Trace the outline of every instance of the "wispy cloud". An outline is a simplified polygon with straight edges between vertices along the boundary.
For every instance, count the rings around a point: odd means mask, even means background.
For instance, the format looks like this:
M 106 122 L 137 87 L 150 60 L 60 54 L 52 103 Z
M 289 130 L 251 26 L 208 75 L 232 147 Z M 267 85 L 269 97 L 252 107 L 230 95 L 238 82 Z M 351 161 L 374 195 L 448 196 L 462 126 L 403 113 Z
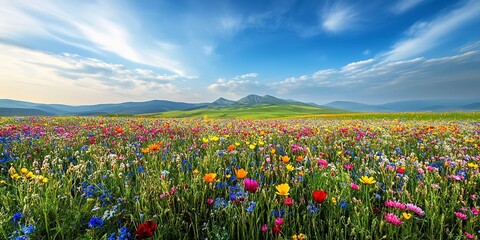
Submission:
M 398 0 L 396 4 L 392 7 L 392 12 L 394 12 L 396 14 L 400 14 L 405 12 L 413 8 L 421 3 L 427 1 L 425 0 Z
M 35 37 L 61 42 L 72 46 L 79 47 L 98 53 L 106 52 L 114 54 L 126 60 L 156 67 L 183 76 L 188 75 L 188 71 L 171 49 L 164 46 L 171 46 L 171 43 L 162 43 L 154 39 L 149 39 L 138 34 L 141 30 L 132 13 L 118 3 L 107 5 L 103 2 L 85 2 L 81 4 L 70 2 L 61 2 L 43 1 L 37 4 L 26 1 L 8 1 L 1 2 L 0 27 L 0 39 L 17 40 L 22 38 Z
M 181 90 L 174 84 L 175 80 L 186 79 L 176 74 L 159 74 L 153 70 L 140 68 L 132 69 L 120 64 L 109 63 L 97 59 L 83 57 L 79 55 L 67 53 L 57 54 L 39 51 L 8 44 L 0 43 L 0 61 L 4 63 L 0 67 L 0 83 L 2 87 L 0 93 L 2 97 L 9 98 L 61 103 L 94 103 L 110 101 L 143 100 L 158 98 L 158 92 L 163 92 L 161 96 L 172 99 L 179 98 Z M 34 89 L 28 85 L 37 85 Z
M 268 93 L 268 89 L 260 82 L 251 78 L 257 78 L 258 74 L 256 73 L 247 73 L 249 74 L 238 75 L 232 79 L 219 78 L 215 83 L 209 85 L 207 88 L 212 92 L 220 93 L 223 96 L 234 98 L 240 97 L 246 94 L 257 93 Z
M 389 60 L 396 60 L 405 59 L 417 56 L 440 45 L 453 36 L 455 31 L 471 21 L 480 17 L 480 1 L 471 0 L 465 2 L 463 5 L 445 14 L 442 14 L 430 21 L 421 21 L 411 26 L 407 33 L 406 38 L 396 43 L 390 51 L 385 54 L 386 58 Z
M 447 57 L 426 59 L 422 57 L 399 61 L 387 61 L 376 58 L 350 63 L 339 69 L 331 69 L 321 70 L 309 75 L 302 75 L 298 77 L 292 77 L 270 84 L 271 90 L 283 95 L 296 96 L 303 96 L 308 99 L 315 99 L 326 102 L 335 100 L 374 101 L 438 98 L 472 98 L 478 95 L 477 91 L 480 87 L 478 79 L 480 72 L 478 68 L 480 61 L 480 49 Z
M 345 4 L 339 3 L 338 2 L 330 6 L 324 7 L 322 14 L 322 26 L 326 31 L 336 33 L 346 30 L 355 26 L 358 15 L 357 10 L 353 6 Z

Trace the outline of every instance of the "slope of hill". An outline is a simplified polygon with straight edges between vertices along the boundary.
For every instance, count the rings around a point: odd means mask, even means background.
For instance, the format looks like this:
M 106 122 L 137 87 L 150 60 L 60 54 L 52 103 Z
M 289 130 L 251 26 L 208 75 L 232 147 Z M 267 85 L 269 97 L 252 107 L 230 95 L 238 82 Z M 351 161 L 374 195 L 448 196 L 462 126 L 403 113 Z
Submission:
M 53 116 L 54 114 L 40 110 L 36 109 L 24 108 L 8 108 L 0 107 L 0 116 Z
M 154 116 L 171 117 L 202 117 L 206 116 L 210 117 L 229 118 L 270 118 L 289 117 L 324 114 L 345 113 L 347 111 L 321 108 L 306 105 L 286 103 L 287 104 L 266 104 L 256 103 L 258 104 L 246 105 L 239 105 L 218 109 L 207 107 L 190 110 L 164 112 Z

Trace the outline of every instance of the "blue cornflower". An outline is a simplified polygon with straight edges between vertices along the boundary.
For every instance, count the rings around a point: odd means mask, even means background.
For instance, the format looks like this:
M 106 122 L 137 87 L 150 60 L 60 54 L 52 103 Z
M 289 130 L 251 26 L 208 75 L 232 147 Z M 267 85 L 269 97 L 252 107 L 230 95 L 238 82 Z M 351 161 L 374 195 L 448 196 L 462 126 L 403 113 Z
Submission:
M 12 221 L 16 223 L 19 222 L 24 216 L 24 214 L 22 212 L 18 212 L 14 214 L 13 217 Z
M 24 227 L 22 230 L 23 233 L 27 235 L 35 231 L 35 227 L 33 225 L 29 225 L 29 226 Z
M 342 208 L 342 209 L 346 209 L 348 207 L 348 203 L 346 203 L 343 199 L 342 201 L 341 199 L 340 204 Z
M 246 209 L 246 211 L 249 213 L 253 211 L 256 206 L 256 202 L 252 201 L 252 203 L 251 201 L 249 205 Z
M 92 217 L 89 222 L 89 227 L 92 228 L 99 228 L 103 226 L 104 221 L 100 218 L 96 217 Z

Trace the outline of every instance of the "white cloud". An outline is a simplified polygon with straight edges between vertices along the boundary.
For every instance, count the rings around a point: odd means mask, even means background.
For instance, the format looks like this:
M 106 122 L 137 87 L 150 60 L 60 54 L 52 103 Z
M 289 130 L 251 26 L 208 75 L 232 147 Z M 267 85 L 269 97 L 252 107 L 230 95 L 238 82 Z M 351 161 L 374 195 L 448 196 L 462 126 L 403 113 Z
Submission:
M 80 4 L 72 2 L 61 2 L 43 1 L 39 3 L 32 3 L 28 1 L 7 1 L 0 2 L 0 38 L 14 40 L 22 38 L 37 37 L 60 42 L 95 52 L 105 52 L 112 53 L 126 60 L 160 68 L 182 76 L 187 75 L 187 71 L 180 61 L 174 50 L 173 44 L 160 42 L 156 40 L 145 38 L 142 34 L 138 34 L 141 30 L 135 21 L 132 13 L 118 3 L 106 5 L 105 2 L 84 2 Z
M 385 101 L 385 99 L 392 100 L 439 98 L 472 98 L 477 97 L 480 86 L 478 79 L 480 75 L 480 49 L 456 55 L 429 59 L 422 57 L 399 61 L 387 61 L 376 58 L 350 63 L 339 69 L 329 69 L 317 71 L 311 75 L 302 75 L 298 77 L 293 77 L 271 84 L 271 89 L 279 94 L 289 94 L 293 96 L 300 94 L 306 98 L 320 100 L 324 99 L 325 102 L 337 100 L 370 101 L 375 100 Z
M 258 73 L 251 72 L 253 73 L 249 73 L 241 75 L 237 75 L 234 79 L 238 80 L 239 79 L 255 78 L 258 76 Z
M 480 50 L 480 41 L 475 42 L 469 43 L 461 47 L 461 49 L 459 51 L 463 53 L 466 52 L 477 50 Z
M 322 28 L 330 32 L 337 33 L 345 30 L 354 26 L 358 14 L 356 10 L 351 6 L 346 6 L 346 5 L 338 3 L 324 9 L 322 16 Z
M 411 27 L 407 32 L 407 38 L 396 43 L 390 51 L 385 54 L 388 60 L 392 60 L 392 61 L 414 57 L 431 49 L 445 42 L 450 37 L 454 36 L 453 32 L 458 29 L 463 25 L 475 19 L 479 18 L 480 6 L 480 1 L 471 0 L 468 1 L 460 7 L 451 11 L 446 14 L 437 17 L 431 21 L 427 22 L 418 22 Z
M 184 78 L 176 74 L 159 74 L 150 69 L 130 69 L 120 64 L 109 63 L 93 58 L 86 58 L 76 54 L 56 54 L 29 49 L 7 44 L 0 43 L 0 82 L 1 88 L 0 95 L 5 98 L 18 99 L 43 102 L 76 104 L 94 103 L 114 101 L 159 99 L 158 92 L 162 92 L 162 97 L 167 97 L 171 99 L 179 97 L 180 91 L 171 81 Z
M 400 14 L 405 12 L 413 8 L 421 3 L 425 1 L 426 0 L 398 0 L 396 4 L 393 6 L 392 11 L 397 14 Z

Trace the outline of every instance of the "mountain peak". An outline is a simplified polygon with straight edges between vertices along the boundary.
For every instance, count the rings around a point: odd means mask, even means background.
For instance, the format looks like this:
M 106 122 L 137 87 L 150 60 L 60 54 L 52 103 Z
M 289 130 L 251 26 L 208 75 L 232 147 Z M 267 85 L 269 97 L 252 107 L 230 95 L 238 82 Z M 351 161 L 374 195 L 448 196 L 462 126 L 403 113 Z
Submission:
M 288 103 L 287 101 L 274 97 L 270 95 L 260 96 L 253 94 L 251 94 L 237 101 L 237 103 L 244 104 L 258 104 L 262 103 L 269 104 L 279 104 Z
M 235 103 L 235 101 L 229 100 L 222 97 L 219 98 L 213 102 L 211 103 L 214 105 L 229 105 Z

